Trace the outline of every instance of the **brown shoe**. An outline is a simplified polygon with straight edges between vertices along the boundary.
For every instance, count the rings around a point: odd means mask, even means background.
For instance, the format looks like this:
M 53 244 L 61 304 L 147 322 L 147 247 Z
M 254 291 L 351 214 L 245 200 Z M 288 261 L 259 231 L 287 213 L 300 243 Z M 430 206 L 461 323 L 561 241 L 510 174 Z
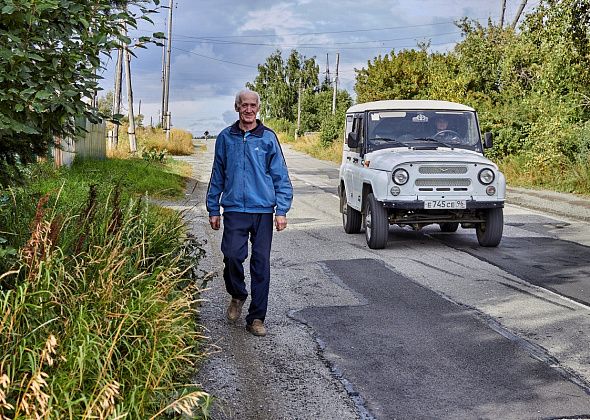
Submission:
M 232 298 L 227 309 L 227 311 L 226 315 L 228 320 L 231 321 L 235 321 L 240 317 L 243 305 L 244 305 L 245 300 L 241 300 L 233 298 Z
M 246 329 L 247 331 L 256 336 L 265 336 L 266 334 L 266 329 L 262 321 L 258 319 L 254 319 L 256 320 L 253 320 L 252 324 L 247 324 Z

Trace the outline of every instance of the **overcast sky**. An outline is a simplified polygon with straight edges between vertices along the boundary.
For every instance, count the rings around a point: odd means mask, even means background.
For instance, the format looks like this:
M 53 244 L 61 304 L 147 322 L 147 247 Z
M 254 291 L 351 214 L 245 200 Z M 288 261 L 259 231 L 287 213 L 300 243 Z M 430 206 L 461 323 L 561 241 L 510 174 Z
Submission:
M 498 23 L 502 0 L 393 0 L 389 1 L 369 0 L 289 0 L 285 1 L 175 0 L 173 14 L 170 102 L 173 126 L 186 129 L 199 136 L 206 130 L 216 133 L 237 119 L 233 104 L 235 93 L 256 77 L 258 64 L 263 63 L 270 54 L 279 49 L 286 58 L 293 48 L 306 57 L 316 57 L 321 73 L 325 72 L 327 55 L 331 74 L 335 72 L 336 54 L 340 54 L 339 73 L 340 87 L 348 90 L 354 98 L 354 69 L 365 68 L 368 61 L 392 51 L 416 47 L 418 42 L 431 42 L 431 50 L 447 51 L 461 39 L 460 32 L 453 22 L 464 17 L 486 23 L 489 18 Z M 161 77 L 162 47 L 151 46 L 146 50 L 136 49 L 137 58 L 132 59 L 132 77 L 136 114 L 141 100 L 141 111 L 148 125 L 151 119 L 156 124 L 161 106 L 162 88 Z M 139 30 L 129 34 L 133 37 L 143 36 L 153 32 L 166 32 L 167 10 L 162 8 L 162 12 L 152 17 L 156 25 L 143 24 Z M 106 68 L 102 85 L 105 91 L 113 90 L 114 56 L 112 60 L 105 60 Z M 511 23 L 522 0 L 507 0 L 506 21 Z M 538 0 L 528 1 L 525 12 L 539 4 Z M 160 0 L 165 7 L 169 0 Z

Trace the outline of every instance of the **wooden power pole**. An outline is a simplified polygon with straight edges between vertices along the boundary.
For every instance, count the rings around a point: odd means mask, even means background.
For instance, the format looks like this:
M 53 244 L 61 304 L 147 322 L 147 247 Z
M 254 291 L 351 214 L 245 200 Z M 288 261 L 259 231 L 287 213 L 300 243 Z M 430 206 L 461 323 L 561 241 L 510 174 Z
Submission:
M 300 130 L 301 112 L 301 86 L 302 82 L 301 75 L 299 79 L 298 90 L 298 98 L 297 119 L 297 125 L 295 134 L 295 138 L 297 141 L 299 130 Z
M 122 81 L 123 59 L 123 47 L 119 47 L 118 50 L 115 75 L 115 85 L 113 103 L 113 116 L 120 114 L 120 110 L 122 94 Z M 110 146 L 114 150 L 118 145 L 119 124 L 115 124 L 113 130 L 112 142 Z
M 129 47 L 124 45 L 124 54 L 125 68 L 126 82 L 128 102 L 128 113 L 129 123 L 128 130 L 130 150 L 131 153 L 135 153 L 137 149 L 135 130 L 135 123 L 133 105 L 133 97 L 131 77 L 130 58 Z M 127 36 L 127 32 L 125 28 L 125 36 Z
M 502 0 L 501 12 L 500 23 L 500 28 L 503 28 L 505 15 L 506 5 L 506 0 Z
M 163 125 L 166 135 L 166 140 L 170 140 L 171 116 L 169 109 L 169 101 L 170 79 L 170 63 L 171 53 L 172 31 L 173 0 L 169 0 L 168 30 L 166 55 L 165 82 L 164 109 L 164 116 L 165 124 Z
M 339 58 L 339 53 L 337 53 L 336 62 L 336 68 L 334 82 L 333 98 L 332 103 L 332 114 L 335 115 L 336 107 L 337 88 L 338 84 L 338 78 Z
M 522 0 L 516 15 L 512 24 L 511 27 L 514 30 L 527 3 L 527 0 Z
M 167 42 L 165 41 L 162 46 L 162 59 L 161 78 L 162 92 L 161 107 L 161 111 L 159 120 L 162 128 L 165 127 L 165 111 L 166 79 L 166 46 Z M 167 25 L 165 22 L 165 26 L 167 29 Z

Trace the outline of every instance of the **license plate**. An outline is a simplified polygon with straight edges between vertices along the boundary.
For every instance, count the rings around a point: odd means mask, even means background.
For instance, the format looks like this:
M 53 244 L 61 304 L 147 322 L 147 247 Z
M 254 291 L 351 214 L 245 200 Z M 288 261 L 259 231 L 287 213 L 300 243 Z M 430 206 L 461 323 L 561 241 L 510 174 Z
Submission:
M 424 202 L 424 209 L 466 209 L 466 200 L 429 200 Z

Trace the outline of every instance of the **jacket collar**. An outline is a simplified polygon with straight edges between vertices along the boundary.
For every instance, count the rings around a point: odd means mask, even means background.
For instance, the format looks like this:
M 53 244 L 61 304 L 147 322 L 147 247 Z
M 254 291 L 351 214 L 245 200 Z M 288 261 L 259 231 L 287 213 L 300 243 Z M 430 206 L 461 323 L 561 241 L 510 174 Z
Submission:
M 257 126 L 252 130 L 250 130 L 251 135 L 253 135 L 257 137 L 262 137 L 264 133 L 265 127 L 259 119 L 256 120 Z M 239 120 L 232 125 L 230 129 L 230 133 L 236 135 L 244 135 L 245 133 L 239 126 Z

